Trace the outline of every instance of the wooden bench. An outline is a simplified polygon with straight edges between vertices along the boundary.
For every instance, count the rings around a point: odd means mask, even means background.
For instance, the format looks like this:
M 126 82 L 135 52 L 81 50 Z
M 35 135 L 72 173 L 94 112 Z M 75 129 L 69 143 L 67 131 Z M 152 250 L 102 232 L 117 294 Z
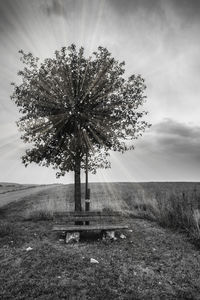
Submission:
M 68 243 L 72 240 L 76 240 L 78 242 L 80 237 L 80 233 L 83 232 L 100 231 L 104 237 L 112 238 L 115 239 L 115 230 L 124 229 L 128 229 L 128 226 L 122 222 L 124 218 L 121 213 L 115 212 L 115 213 L 96 211 L 91 211 L 87 212 L 83 211 L 84 212 L 60 212 L 54 214 L 54 220 L 56 221 L 59 219 L 60 222 L 62 220 L 63 224 L 57 224 L 53 226 L 53 231 L 62 232 L 65 234 L 66 243 Z M 69 223 L 74 223 L 70 225 Z M 85 223 L 86 225 L 82 225 Z

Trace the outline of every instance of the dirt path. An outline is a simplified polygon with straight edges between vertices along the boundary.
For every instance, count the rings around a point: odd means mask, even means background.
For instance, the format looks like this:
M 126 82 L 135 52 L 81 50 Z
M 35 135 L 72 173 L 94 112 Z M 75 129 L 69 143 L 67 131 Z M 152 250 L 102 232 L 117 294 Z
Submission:
M 18 190 L 4 192 L 0 194 L 0 207 L 1 207 L 8 204 L 12 202 L 14 203 L 18 202 L 22 200 L 26 197 L 35 195 L 39 193 L 47 190 L 51 190 L 57 186 L 58 185 L 49 185 L 45 186 L 45 185 L 43 186 L 24 187 L 23 188 L 23 185 L 21 189 L 16 189 Z

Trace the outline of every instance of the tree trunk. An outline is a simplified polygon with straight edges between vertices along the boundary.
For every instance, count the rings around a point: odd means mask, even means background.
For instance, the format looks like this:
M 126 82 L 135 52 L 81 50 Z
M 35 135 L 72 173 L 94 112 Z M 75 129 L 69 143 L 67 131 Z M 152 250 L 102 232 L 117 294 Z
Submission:
M 75 171 L 75 176 L 74 193 L 75 209 L 75 211 L 80 211 L 82 210 L 81 201 L 81 180 L 80 176 L 81 168 L 81 159 L 79 155 L 76 155 L 75 164 L 75 168 L 74 173 Z

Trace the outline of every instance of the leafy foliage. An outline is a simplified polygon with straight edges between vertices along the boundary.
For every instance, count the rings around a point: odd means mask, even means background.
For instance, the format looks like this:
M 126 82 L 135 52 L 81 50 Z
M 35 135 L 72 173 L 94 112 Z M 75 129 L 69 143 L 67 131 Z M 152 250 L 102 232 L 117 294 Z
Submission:
M 69 48 L 64 47 L 55 52 L 55 57 L 45 59 L 42 63 L 30 53 L 26 54 L 21 50 L 21 60 L 25 66 L 23 70 L 18 73 L 22 78 L 22 83 L 18 85 L 14 84 L 14 91 L 11 97 L 19 108 L 22 116 L 17 124 L 23 133 L 22 138 L 26 143 L 30 143 L 31 147 L 23 157 L 23 163 L 26 165 L 32 162 L 47 166 L 51 165 L 59 170 L 58 175 L 64 175 L 66 171 L 75 171 L 75 158 L 79 155 L 81 162 L 81 167 L 84 168 L 85 157 L 87 152 L 89 159 L 89 171 L 95 172 L 98 167 L 106 168 L 111 166 L 108 160 L 109 150 L 124 152 L 134 148 L 130 141 L 139 137 L 148 125 L 142 118 L 147 112 L 139 110 L 146 98 L 143 94 L 145 89 L 144 79 L 140 76 L 131 75 L 126 81 L 123 77 L 125 62 L 120 63 L 113 58 L 106 48 L 100 47 L 93 53 L 93 57 L 85 58 L 83 48 L 78 49 L 72 44 Z

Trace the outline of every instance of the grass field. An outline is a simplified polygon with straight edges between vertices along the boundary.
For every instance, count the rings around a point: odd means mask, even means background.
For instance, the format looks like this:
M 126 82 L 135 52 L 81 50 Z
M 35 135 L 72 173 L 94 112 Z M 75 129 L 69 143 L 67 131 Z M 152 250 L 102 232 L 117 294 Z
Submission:
M 57 234 L 53 233 L 51 229 L 55 221 L 52 217 L 55 211 L 74 210 L 73 195 L 73 185 L 43 185 L 45 186 L 8 184 L 0 183 L 0 299 L 200 299 L 200 259 L 199 248 L 200 232 L 199 228 L 200 222 L 200 183 L 90 183 L 91 193 L 91 210 L 120 210 L 129 226 L 129 230 L 123 231 L 127 239 L 119 239 L 115 241 L 102 241 L 97 234 L 84 237 L 79 244 L 69 245 L 64 244 Z M 90 257 L 98 260 L 99 264 L 90 264 Z M 32 250 L 26 251 L 29 246 Z M 120 237 L 120 231 L 116 235 Z

